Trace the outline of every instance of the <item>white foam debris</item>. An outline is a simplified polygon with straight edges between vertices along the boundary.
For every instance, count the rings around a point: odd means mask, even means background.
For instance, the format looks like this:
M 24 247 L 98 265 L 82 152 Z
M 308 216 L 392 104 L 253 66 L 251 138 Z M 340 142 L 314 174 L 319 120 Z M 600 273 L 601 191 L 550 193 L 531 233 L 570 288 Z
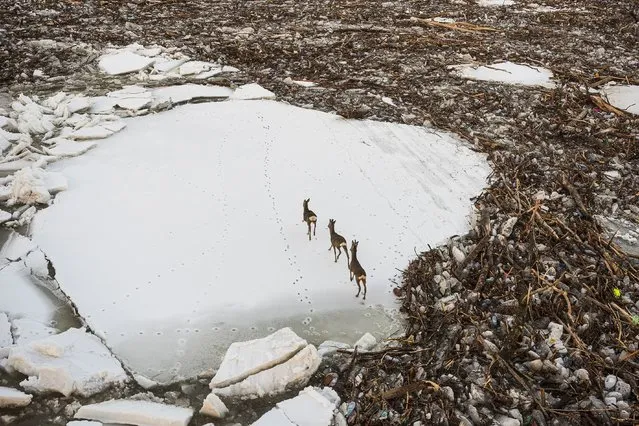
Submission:
M 11 196 L 8 202 L 9 205 L 18 204 L 24 204 L 28 205 L 39 204 L 47 204 L 51 198 L 49 191 L 47 190 L 44 178 L 47 172 L 41 169 L 35 169 L 27 167 L 22 169 L 15 173 L 13 181 L 11 183 Z
M 372 349 L 377 345 L 377 341 L 375 337 L 371 334 L 367 332 L 356 342 L 354 346 L 359 347 L 357 348 L 361 351 L 368 351 Z
M 212 391 L 218 395 L 229 397 L 238 397 L 241 399 L 253 399 L 268 396 L 273 396 L 298 387 L 304 386 L 315 372 L 321 363 L 321 358 L 318 354 L 314 345 L 308 345 L 289 360 L 273 367 L 250 376 L 238 383 L 222 388 L 216 388 Z
M 518 64 L 507 61 L 484 66 L 466 65 L 459 65 L 448 67 L 453 69 L 453 73 L 463 78 L 478 80 L 498 82 L 517 85 L 536 86 L 551 88 L 556 85 L 551 81 L 553 74 L 550 70 L 540 67 Z
M 0 386 L 0 408 L 17 407 L 23 407 L 29 405 L 32 399 L 32 395 L 28 394 L 12 388 Z
M 42 322 L 28 318 L 17 318 L 12 321 L 12 330 L 14 339 L 16 345 L 22 345 L 48 337 L 56 334 L 60 331 Z
M 11 325 L 9 321 L 8 317 L 5 312 L 0 312 L 0 348 L 7 347 L 13 345 L 13 337 L 11 331 Z
M 102 343 L 98 338 L 82 329 L 71 328 L 62 333 L 11 348 L 7 362 L 8 366 L 28 376 L 21 384 L 23 388 L 35 392 L 42 392 L 55 391 L 67 396 L 76 393 L 83 396 L 90 396 L 105 389 L 112 384 L 126 382 L 127 376 L 119 362 Z
M 214 418 L 223 418 L 227 415 L 229 411 L 225 404 L 221 400 L 218 396 L 211 392 L 204 400 L 202 408 L 200 409 L 200 413 L 210 416 Z
M 514 4 L 514 0 L 477 0 L 477 4 L 482 7 L 494 7 L 505 6 L 509 6 Z
M 278 403 L 275 407 L 251 425 L 256 426 L 327 426 L 331 425 L 334 415 L 335 408 L 339 403 L 339 398 L 332 389 L 327 388 L 321 389 L 308 387 L 299 392 L 298 396 Z
M 104 72 L 111 75 L 125 74 L 142 70 L 153 64 L 155 60 L 151 58 L 126 51 L 122 51 L 117 53 L 102 56 L 99 60 L 99 68 Z
M 309 344 L 287 327 L 279 330 L 263 338 L 242 342 L 232 343 L 228 349 L 216 374 L 212 379 L 209 385 L 211 389 L 224 387 L 238 382 L 261 371 L 266 370 L 289 359 Z
M 43 149 L 47 154 L 62 158 L 78 156 L 97 146 L 96 142 L 80 142 L 60 137 L 49 140 L 55 144 L 51 147 L 43 147 Z
M 211 86 L 194 84 L 190 84 L 162 87 L 153 90 L 153 97 L 158 101 L 170 100 L 174 103 L 184 102 L 199 98 L 227 98 L 233 94 L 233 90 L 227 87 L 219 86 Z
M 97 420 L 105 423 L 117 423 L 142 426 L 186 426 L 189 422 L 193 415 L 193 410 L 189 408 L 184 408 L 155 402 L 136 400 L 111 400 L 94 404 L 82 406 L 76 413 L 74 417 L 81 419 Z
M 230 97 L 230 99 L 237 100 L 247 100 L 270 99 L 275 99 L 276 95 L 272 92 L 264 88 L 256 83 L 250 83 L 238 87 L 235 91 Z
M 619 109 L 626 112 L 639 115 L 639 85 L 620 85 L 616 84 L 614 85 L 610 84 L 603 87 L 602 90 L 610 104 Z

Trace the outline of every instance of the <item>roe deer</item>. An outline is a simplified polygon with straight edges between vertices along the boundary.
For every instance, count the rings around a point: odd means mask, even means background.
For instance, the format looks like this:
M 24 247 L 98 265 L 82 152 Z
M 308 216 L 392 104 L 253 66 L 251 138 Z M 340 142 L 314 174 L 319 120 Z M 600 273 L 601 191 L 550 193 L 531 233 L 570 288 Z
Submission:
M 335 262 L 337 262 L 339 257 L 341 254 L 341 248 L 344 248 L 347 258 L 347 269 L 350 261 L 347 244 L 345 238 L 335 232 L 335 225 L 336 221 L 333 219 L 329 219 L 328 229 L 330 230 L 331 245 L 328 250 L 333 249 L 335 258 Z
M 363 300 L 365 300 L 367 291 L 366 282 L 366 273 L 360 264 L 357 258 L 357 253 L 358 241 L 354 240 L 353 239 L 351 247 L 351 258 L 349 268 L 350 273 L 350 277 L 351 283 L 355 277 L 358 287 L 358 292 L 356 296 L 357 298 L 361 292 L 361 288 L 360 284 L 363 284 L 364 288 Z
M 308 203 L 310 202 L 310 198 L 304 200 L 303 203 L 304 212 L 303 213 L 303 222 L 306 222 L 308 226 L 308 232 L 309 242 L 311 239 L 311 222 L 313 225 L 313 236 L 315 233 L 317 218 L 316 214 L 308 208 Z

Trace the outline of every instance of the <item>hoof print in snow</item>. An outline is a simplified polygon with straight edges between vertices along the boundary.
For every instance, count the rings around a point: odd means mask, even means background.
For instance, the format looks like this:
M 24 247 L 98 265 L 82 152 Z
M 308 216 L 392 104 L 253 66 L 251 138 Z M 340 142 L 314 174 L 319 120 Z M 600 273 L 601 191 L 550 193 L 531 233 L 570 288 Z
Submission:
M 279 394 L 291 389 L 304 386 L 319 366 L 321 359 L 315 347 L 299 337 L 289 328 L 283 328 L 264 338 L 243 342 L 238 342 L 231 344 L 216 375 L 212 379 L 209 386 L 216 395 L 246 399 L 251 399 Z

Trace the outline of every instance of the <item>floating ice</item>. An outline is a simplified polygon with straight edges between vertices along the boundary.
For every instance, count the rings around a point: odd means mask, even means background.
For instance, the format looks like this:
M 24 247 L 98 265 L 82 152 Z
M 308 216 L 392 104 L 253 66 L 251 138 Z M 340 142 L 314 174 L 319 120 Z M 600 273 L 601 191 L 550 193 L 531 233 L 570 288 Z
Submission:
M 8 387 L 0 386 L 0 408 L 13 407 L 23 407 L 29 405 L 32 399 L 32 395 L 27 394 L 18 390 Z
M 171 86 L 158 88 L 153 90 L 153 95 L 156 100 L 160 101 L 169 99 L 174 103 L 179 103 L 188 101 L 199 98 L 218 98 L 222 99 L 227 98 L 233 94 L 233 90 L 227 87 L 219 86 L 209 86 L 194 84 L 183 84 L 185 85 Z
M 136 54 L 131 52 L 125 51 L 102 56 L 99 61 L 99 67 L 104 72 L 111 75 L 116 75 L 129 73 L 138 71 L 148 67 L 154 62 L 154 59 Z
M 23 345 L 33 341 L 39 340 L 58 333 L 58 330 L 40 321 L 27 318 L 19 318 L 12 321 L 12 327 L 14 340 L 17 345 Z
M 639 115 L 639 85 L 606 85 L 602 90 L 610 104 L 623 111 Z
M 377 341 L 375 337 L 371 334 L 367 333 L 361 337 L 355 344 L 354 346 L 358 347 L 358 349 L 364 351 L 368 351 L 372 349 L 377 345 Z
M 270 99 L 275 99 L 276 95 L 272 92 L 255 83 L 250 83 L 237 88 L 230 98 L 234 100 L 247 100 Z
M 469 199 L 480 192 L 490 171 L 483 155 L 471 151 L 456 137 L 427 128 L 370 121 L 356 121 L 269 101 L 236 101 L 186 105 L 166 112 L 126 120 L 127 130 L 104 140 L 88 155 L 52 163 L 47 170 L 62 171 L 72 184 L 48 208 L 38 212 L 32 224 L 33 239 L 56 267 L 56 279 L 94 329 L 107 338 L 110 347 L 138 373 L 162 382 L 195 375 L 219 363 L 230 342 L 261 337 L 269 327 L 290 327 L 298 334 L 319 343 L 327 339 L 354 341 L 367 330 L 381 336 L 391 324 L 382 308 L 396 305 L 389 280 L 397 274 L 395 268 L 414 257 L 414 248 L 437 243 L 468 228 Z M 373 309 L 355 299 L 356 286 L 349 281 L 344 255 L 336 265 L 328 248 L 328 218 L 337 219 L 337 231 L 348 239 L 359 239 L 360 261 L 369 274 L 367 304 L 381 307 Z M 317 235 L 309 242 L 303 222 L 301 200 L 311 197 L 311 207 L 319 216 Z
M 7 366 L 30 377 L 20 383 L 23 388 L 35 392 L 42 392 L 55 391 L 67 396 L 76 393 L 83 396 L 90 396 L 105 389 L 112 384 L 126 381 L 127 377 L 119 362 L 101 342 L 98 338 L 82 329 L 72 328 L 62 333 L 12 348 L 7 359 Z
M 73 417 L 81 419 L 97 420 L 102 422 L 115 423 L 144 426 L 186 426 L 193 415 L 193 410 L 189 408 L 183 408 L 149 401 L 127 400 L 112 400 L 104 402 L 82 406 Z
M 516 84 L 530 86 L 540 86 L 548 88 L 552 88 L 556 85 L 550 80 L 553 76 L 552 72 L 544 68 L 517 64 L 508 62 L 497 63 L 485 66 L 463 65 L 452 66 L 453 72 L 461 77 L 470 79 L 499 82 L 510 84 Z
M 243 342 L 234 342 L 228 349 L 216 374 L 210 382 L 210 388 L 221 388 L 238 382 L 251 375 L 270 368 L 287 360 L 309 344 L 288 328 L 284 328 L 264 338 Z
M 200 413 L 216 418 L 222 418 L 226 416 L 229 412 L 227 408 L 217 395 L 210 393 L 206 398 L 203 403 Z
M 352 347 L 348 344 L 334 341 L 325 341 L 318 346 L 318 354 L 322 357 L 330 355 L 337 352 L 337 350 L 342 349 L 348 349 Z
M 336 406 L 339 402 L 339 398 L 332 389 L 328 388 L 321 389 L 309 387 L 299 392 L 298 396 L 281 402 L 251 425 L 257 426 L 328 426 L 332 424 L 334 413 Z

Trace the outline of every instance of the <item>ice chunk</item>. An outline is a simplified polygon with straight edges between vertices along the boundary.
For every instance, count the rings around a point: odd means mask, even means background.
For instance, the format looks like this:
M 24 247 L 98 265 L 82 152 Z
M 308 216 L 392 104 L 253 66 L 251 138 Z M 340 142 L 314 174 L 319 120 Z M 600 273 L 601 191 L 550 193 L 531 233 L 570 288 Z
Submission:
M 5 312 L 0 312 L 0 348 L 11 346 L 13 343 L 13 339 L 11 331 L 11 325 L 7 316 Z
M 357 348 L 361 351 L 368 351 L 372 349 L 377 345 L 377 341 L 375 337 L 371 334 L 367 332 L 356 342 L 354 346 L 359 347 Z
M 0 210 L 0 224 L 1 224 L 11 219 L 12 216 L 11 213 L 5 211 L 1 209 Z
M 216 418 L 222 418 L 226 416 L 229 412 L 227 408 L 217 395 L 210 393 L 206 398 L 203 403 L 200 413 Z
M 69 101 L 67 105 L 68 110 L 71 114 L 89 109 L 91 105 L 90 99 L 84 96 L 76 96 Z
M 72 157 L 80 155 L 97 146 L 96 142 L 79 142 L 60 137 L 49 140 L 55 144 L 52 148 L 44 147 L 43 149 L 48 154 L 60 157 Z
M 46 337 L 57 334 L 58 330 L 43 323 L 42 322 L 27 318 L 21 318 L 12 320 L 12 329 L 15 342 L 18 345 L 22 345 L 45 338 Z
M 112 75 L 124 74 L 141 70 L 153 64 L 154 59 L 126 51 L 120 52 L 108 55 L 102 56 L 99 61 L 99 68 L 106 73 Z
M 332 422 L 336 405 L 335 401 L 339 401 L 339 398 L 326 398 L 327 391 L 309 387 L 300 392 L 296 397 L 281 402 L 254 423 L 253 426 L 278 426 L 282 425 L 311 426 L 329 426 Z
M 249 376 L 268 369 L 289 359 L 307 345 L 307 341 L 301 338 L 287 327 L 279 330 L 266 337 L 249 341 L 232 343 L 228 349 L 216 374 L 210 382 L 210 388 L 221 388 L 241 381 Z
M 137 373 L 135 376 L 134 374 L 134 379 L 139 385 L 145 389 L 150 389 L 155 387 L 159 384 L 157 382 Z
M 516 64 L 511 62 L 506 61 L 485 66 L 461 65 L 451 67 L 458 76 L 465 78 L 479 80 L 490 81 L 531 86 L 540 86 L 548 88 L 552 88 L 556 85 L 550 80 L 553 76 L 552 72 L 544 68 L 533 66 Z
M 482 7 L 488 7 L 505 6 L 509 6 L 514 4 L 514 0 L 477 0 L 477 4 Z
M 319 345 L 318 350 L 318 354 L 322 357 L 336 353 L 338 349 L 348 349 L 352 347 L 348 344 L 329 340 L 330 341 L 325 341 Z
M 217 388 L 212 391 L 218 395 L 229 397 L 238 397 L 242 399 L 252 399 L 276 395 L 297 387 L 304 386 L 315 372 L 321 363 L 321 358 L 318 354 L 314 345 L 308 345 L 289 360 L 272 368 L 260 372 L 252 375 L 240 382 L 221 389 Z
M 94 404 L 82 406 L 77 412 L 74 418 L 96 420 L 106 423 L 118 423 L 142 426 L 186 426 L 193 415 L 193 410 L 189 408 L 185 408 L 147 401 L 129 400 L 120 399 L 122 400 L 111 400 Z
M 126 126 L 125 122 L 121 121 L 104 121 L 97 125 L 89 127 L 84 127 L 74 131 L 67 136 L 72 139 L 79 140 L 102 139 L 107 137 L 117 132 Z
M 11 183 L 11 197 L 8 204 L 16 204 L 16 203 L 29 205 L 36 204 L 46 204 L 50 199 L 50 195 L 45 185 L 43 178 L 46 172 L 40 169 L 24 168 L 15 173 L 14 179 Z
M 25 389 L 36 392 L 56 391 L 66 396 L 76 393 L 83 396 L 90 396 L 105 389 L 112 384 L 127 381 L 127 376 L 119 362 L 102 343 L 98 338 L 82 329 L 72 328 L 62 333 L 12 348 L 7 361 L 8 366 L 28 376 L 21 384 Z
M 30 404 L 32 399 L 32 395 L 27 394 L 18 390 L 8 387 L 0 386 L 0 408 L 11 407 L 22 407 Z
M 227 87 L 219 86 L 210 86 L 194 84 L 187 84 L 183 85 L 163 87 L 153 90 L 153 95 L 157 100 L 162 101 L 170 99 L 174 103 L 179 103 L 188 101 L 199 98 L 227 98 L 233 94 L 233 90 Z
M 179 74 L 183 76 L 188 75 L 198 74 L 202 72 L 207 71 L 216 66 L 210 63 L 201 61 L 190 61 L 180 66 L 178 70 Z
M 619 109 L 630 113 L 639 115 L 639 85 L 607 85 L 601 90 L 606 96 L 609 103 Z
M 306 88 L 314 87 L 317 86 L 317 83 L 311 82 L 312 81 L 300 80 L 294 80 L 289 77 L 288 77 L 283 81 L 287 84 L 292 85 L 297 85 Z
M 269 99 L 275 99 L 276 95 L 272 92 L 255 83 L 251 83 L 249 84 L 243 85 L 237 88 L 234 93 L 230 97 L 230 99 L 237 100 L 246 100 Z
M 185 63 L 188 59 L 179 59 L 175 60 L 165 59 L 159 59 L 154 63 L 154 67 L 155 71 L 162 73 L 166 73 L 171 71 Z
M 66 426 L 101 426 L 102 424 L 101 422 L 91 421 L 81 420 L 77 420 L 75 421 L 71 421 L 66 423 Z

